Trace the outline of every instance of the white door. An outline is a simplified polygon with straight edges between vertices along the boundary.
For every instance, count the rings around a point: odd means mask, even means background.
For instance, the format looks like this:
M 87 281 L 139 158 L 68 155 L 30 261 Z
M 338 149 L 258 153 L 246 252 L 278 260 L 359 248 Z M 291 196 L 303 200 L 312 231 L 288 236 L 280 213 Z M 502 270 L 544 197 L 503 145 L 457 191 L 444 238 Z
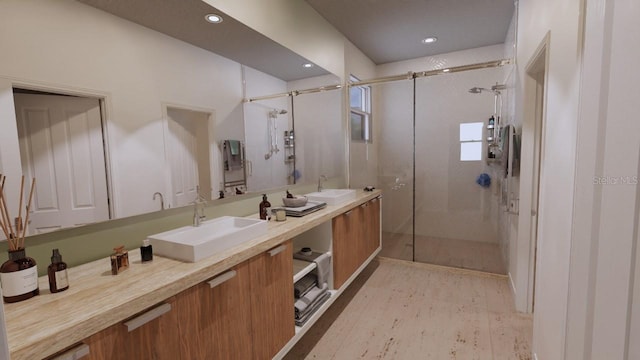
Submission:
M 36 178 L 36 185 L 30 218 L 29 233 L 34 234 L 106 220 L 110 219 L 102 130 L 100 105 L 97 99 L 52 95 L 14 94 L 22 165 L 27 185 L 32 177 Z
M 168 122 L 168 135 L 167 148 L 169 163 L 171 170 L 173 207 L 177 207 L 187 205 L 195 200 L 197 193 L 196 189 L 198 182 L 197 141 L 197 123 L 191 119 L 191 112 L 187 110 L 167 108 Z

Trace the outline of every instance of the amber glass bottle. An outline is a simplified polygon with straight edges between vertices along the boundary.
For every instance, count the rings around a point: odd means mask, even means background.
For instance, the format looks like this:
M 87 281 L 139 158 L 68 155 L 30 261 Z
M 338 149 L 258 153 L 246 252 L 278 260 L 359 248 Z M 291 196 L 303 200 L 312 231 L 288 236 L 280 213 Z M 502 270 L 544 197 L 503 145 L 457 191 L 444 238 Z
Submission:
M 68 289 L 69 287 L 68 277 L 67 270 L 67 264 L 63 261 L 58 249 L 53 249 L 53 253 L 51 259 L 51 263 L 48 268 L 48 275 L 50 291 L 53 293 L 60 292 Z
M 9 260 L 2 264 L 0 268 L 0 280 L 2 284 L 3 300 L 8 303 L 12 303 L 22 301 L 30 298 L 39 294 L 37 265 L 34 259 L 26 256 L 24 247 L 20 249 L 12 250 L 8 251 Z

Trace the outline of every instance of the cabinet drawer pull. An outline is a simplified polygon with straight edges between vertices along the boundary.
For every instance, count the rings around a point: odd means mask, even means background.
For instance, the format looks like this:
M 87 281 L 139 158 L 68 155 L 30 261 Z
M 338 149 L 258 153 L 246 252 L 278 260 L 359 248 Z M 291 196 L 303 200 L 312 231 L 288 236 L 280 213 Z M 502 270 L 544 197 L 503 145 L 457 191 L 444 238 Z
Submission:
M 237 272 L 235 270 L 231 270 L 216 277 L 206 282 L 210 285 L 211 289 L 231 279 L 236 276 Z
M 80 359 L 90 353 L 90 347 L 86 344 L 81 344 L 51 359 L 52 360 L 75 360 Z
M 128 333 L 163 315 L 171 310 L 171 304 L 166 303 L 159 306 L 148 311 L 143 314 L 132 319 L 123 324 L 128 328 Z
M 359 206 L 362 208 L 366 208 L 368 205 L 368 203 L 364 203 Z
M 353 211 L 354 210 L 350 210 L 344 213 L 345 216 L 350 216 Z
M 268 251 L 268 252 L 270 255 L 272 257 L 280 253 L 286 249 L 286 245 L 281 245 L 277 247 Z

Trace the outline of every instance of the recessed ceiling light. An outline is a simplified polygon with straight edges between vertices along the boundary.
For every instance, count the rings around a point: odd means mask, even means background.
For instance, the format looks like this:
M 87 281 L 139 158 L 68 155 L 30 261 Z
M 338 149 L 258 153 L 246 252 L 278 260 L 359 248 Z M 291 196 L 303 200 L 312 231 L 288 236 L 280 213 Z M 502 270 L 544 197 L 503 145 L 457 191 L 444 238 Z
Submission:
M 207 22 L 213 23 L 215 24 L 220 23 L 224 20 L 223 19 L 220 15 L 214 14 L 208 14 L 204 16 Z
M 428 37 L 420 41 L 425 44 L 435 43 L 437 41 L 437 37 Z
M 450 69 L 448 68 L 444 69 L 441 71 L 444 72 L 447 73 L 445 72 L 450 72 Z
M 302 65 L 304 66 L 302 67 L 307 68 L 312 68 L 314 65 L 311 63 L 306 63 Z

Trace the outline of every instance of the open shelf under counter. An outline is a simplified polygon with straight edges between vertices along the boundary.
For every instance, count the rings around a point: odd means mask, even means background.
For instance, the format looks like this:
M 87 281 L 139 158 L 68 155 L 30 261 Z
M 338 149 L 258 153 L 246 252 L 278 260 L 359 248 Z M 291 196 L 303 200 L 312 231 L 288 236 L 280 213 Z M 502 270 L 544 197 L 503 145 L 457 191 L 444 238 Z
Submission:
M 293 279 L 294 283 L 298 281 L 317 267 L 317 264 L 314 262 L 310 262 L 302 260 L 297 259 L 293 258 L 293 272 L 294 274 Z M 331 256 L 331 252 L 326 252 L 330 256 Z
M 315 324 L 315 323 L 335 300 L 337 299 L 337 295 L 338 291 L 336 290 L 327 290 L 331 295 L 313 314 L 303 326 L 295 326 L 295 334 L 305 331 L 309 328 Z

